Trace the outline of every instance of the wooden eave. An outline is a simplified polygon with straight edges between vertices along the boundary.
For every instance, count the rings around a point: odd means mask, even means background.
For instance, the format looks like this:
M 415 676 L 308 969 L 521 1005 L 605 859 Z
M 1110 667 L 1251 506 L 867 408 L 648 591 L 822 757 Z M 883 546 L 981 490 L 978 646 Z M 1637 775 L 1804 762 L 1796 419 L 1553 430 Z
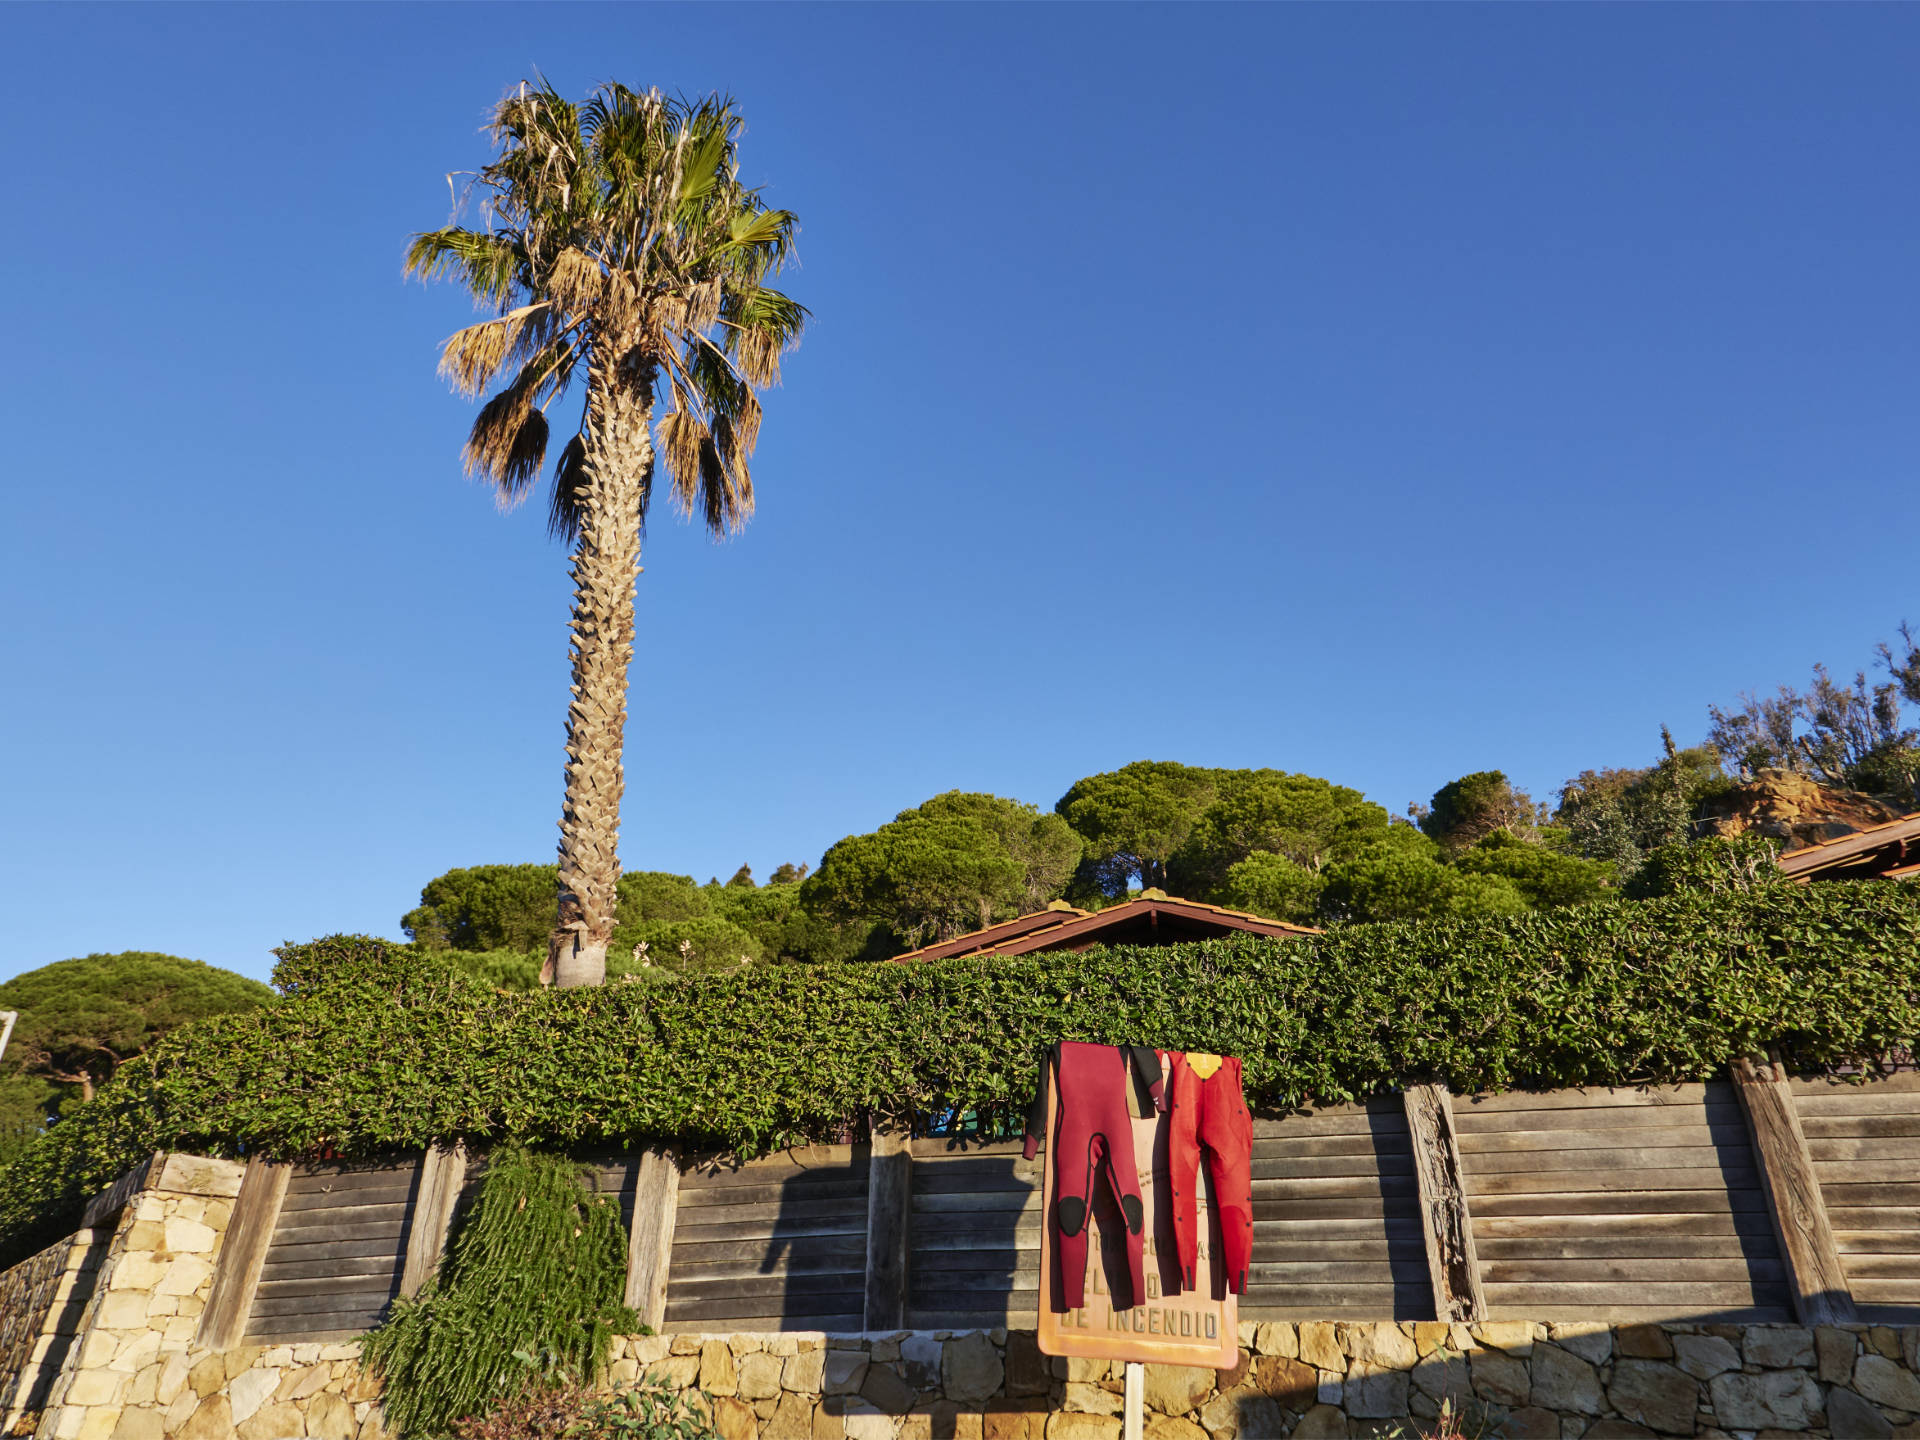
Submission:
M 894 957 L 899 960 L 949 958 L 994 950 L 1003 942 L 1026 936 L 1036 931 L 1051 929 L 1072 920 L 1088 916 L 1091 912 L 1069 907 L 1056 910 L 1041 910 Z
M 1783 874 L 1793 878 L 1861 878 L 1881 875 L 1899 878 L 1914 874 L 1920 863 L 1920 813 L 1782 854 L 1776 863 Z
M 1232 933 L 1251 933 L 1279 939 L 1322 933 L 1317 930 L 1210 905 L 1175 899 L 1143 897 L 1093 913 L 1075 910 L 1043 911 L 899 956 L 897 960 L 920 960 L 972 955 L 1015 956 L 1054 950 L 1078 951 L 1111 941 L 1113 932 L 1146 926 L 1151 935 L 1160 931 L 1163 918 L 1172 939 L 1193 940 L 1218 937 Z

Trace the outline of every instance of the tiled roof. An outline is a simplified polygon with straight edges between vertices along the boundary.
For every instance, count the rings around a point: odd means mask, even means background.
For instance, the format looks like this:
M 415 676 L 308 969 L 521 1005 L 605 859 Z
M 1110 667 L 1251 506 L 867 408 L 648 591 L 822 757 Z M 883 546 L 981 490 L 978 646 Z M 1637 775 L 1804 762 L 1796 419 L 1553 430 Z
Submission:
M 1842 866 L 1899 877 L 1914 873 L 1911 861 L 1920 860 L 1920 813 L 1780 854 L 1777 864 L 1784 875 L 1809 878 L 1814 873 Z M 1884 850 L 1889 853 L 1881 857 L 1874 853 Z
M 1011 956 L 1058 948 L 1081 948 L 1098 942 L 1103 933 L 1144 920 L 1157 928 L 1158 916 L 1165 915 L 1175 926 L 1249 933 L 1285 938 L 1321 933 L 1314 929 L 1207 904 L 1158 896 L 1145 896 L 1095 912 L 1067 908 L 1038 912 L 895 957 L 899 960 L 919 960 L 988 954 Z

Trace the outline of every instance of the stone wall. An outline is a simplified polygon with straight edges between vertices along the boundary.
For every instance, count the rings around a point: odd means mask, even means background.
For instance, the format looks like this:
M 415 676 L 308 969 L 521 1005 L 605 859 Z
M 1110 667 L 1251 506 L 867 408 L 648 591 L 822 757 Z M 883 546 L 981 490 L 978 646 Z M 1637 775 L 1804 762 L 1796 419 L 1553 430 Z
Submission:
M 99 1270 L 108 1235 L 82 1229 L 0 1275 L 0 1435 L 11 1434 L 26 1416 L 41 1411 L 77 1334 Z
M 1230 1373 L 1152 1365 L 1145 1369 L 1148 1440 L 1317 1440 L 1402 1434 L 1411 1420 L 1433 1419 L 1446 1399 L 1471 1433 L 1500 1434 L 1511 1440 L 1623 1440 L 1664 1435 L 1729 1440 L 1798 1436 L 1864 1440 L 1920 1436 L 1920 1328 L 1696 1325 L 1333 1323 L 1242 1325 L 1240 1365 Z M 618 1382 L 648 1371 L 708 1393 L 724 1440 L 1119 1440 L 1123 1366 L 1040 1356 L 1031 1333 L 983 1332 L 902 1332 L 884 1337 L 676 1336 L 621 1341 L 613 1377 Z
M 1450 1404 L 1474 1433 L 1517 1440 L 1611 1440 L 1678 1435 L 1703 1440 L 1782 1440 L 1789 1436 L 1920 1440 L 1920 1327 L 1686 1324 L 1243 1323 L 1240 1360 L 1232 1372 L 1146 1366 L 1147 1440 L 1326 1440 L 1399 1434 Z M 65 1296 L 69 1311 L 86 1298 L 35 1433 L 42 1440 L 385 1440 L 378 1385 L 359 1371 L 357 1343 L 244 1346 L 214 1354 L 193 1342 L 241 1175 L 238 1163 L 160 1156 L 104 1243 L 75 1239 L 0 1277 L 0 1299 L 45 1307 L 39 1332 Z M 619 1385 L 651 1372 L 678 1389 L 700 1392 L 723 1440 L 1120 1440 L 1123 1366 L 1041 1356 L 1031 1331 L 901 1331 L 886 1335 L 742 1334 L 629 1337 L 616 1341 L 608 1379 Z M 81 1254 L 104 1252 L 88 1295 Z

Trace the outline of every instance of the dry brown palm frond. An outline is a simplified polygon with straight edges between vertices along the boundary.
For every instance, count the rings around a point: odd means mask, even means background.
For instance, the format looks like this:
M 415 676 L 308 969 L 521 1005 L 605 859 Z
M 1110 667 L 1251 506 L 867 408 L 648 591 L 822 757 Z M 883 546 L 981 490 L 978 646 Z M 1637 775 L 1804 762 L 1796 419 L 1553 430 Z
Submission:
M 467 473 L 493 482 L 502 509 L 519 503 L 543 462 L 549 428 L 544 414 L 533 406 L 527 389 L 516 385 L 502 391 L 486 404 L 477 415 L 462 455 Z
M 663 416 L 658 427 L 661 453 L 666 462 L 671 481 L 671 493 L 677 506 L 685 512 L 693 513 L 702 485 L 702 450 L 711 441 L 708 429 L 698 416 L 685 409 L 674 409 Z
M 687 291 L 683 329 L 700 332 L 708 331 L 718 320 L 723 288 L 717 278 L 693 286 Z
M 706 525 L 716 535 L 736 533 L 750 519 L 754 509 L 754 497 L 750 475 L 727 415 L 718 415 L 701 451 L 701 499 Z
M 591 311 L 604 301 L 607 289 L 607 277 L 599 264 L 577 246 L 567 246 L 555 258 L 547 275 L 546 291 L 562 310 L 575 314 Z
M 779 336 L 761 328 L 748 328 L 739 334 L 734 352 L 740 371 L 753 386 L 764 387 L 778 384 L 780 380 L 780 364 L 785 345 Z
M 439 370 L 457 392 L 469 397 L 479 395 L 499 372 L 516 350 L 524 348 L 520 343 L 530 321 L 548 308 L 543 302 L 518 308 L 498 318 L 472 325 L 454 333 L 444 344 Z

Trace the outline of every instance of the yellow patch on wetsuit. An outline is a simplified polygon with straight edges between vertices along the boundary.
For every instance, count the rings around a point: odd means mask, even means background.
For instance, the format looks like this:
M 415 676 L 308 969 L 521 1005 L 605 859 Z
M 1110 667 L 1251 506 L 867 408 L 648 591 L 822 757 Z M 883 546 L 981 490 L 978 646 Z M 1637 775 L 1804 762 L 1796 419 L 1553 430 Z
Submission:
M 1196 1076 L 1202 1080 L 1208 1079 L 1219 1069 L 1223 1062 L 1223 1057 L 1213 1054 L 1188 1052 L 1185 1057 L 1186 1063 Z

